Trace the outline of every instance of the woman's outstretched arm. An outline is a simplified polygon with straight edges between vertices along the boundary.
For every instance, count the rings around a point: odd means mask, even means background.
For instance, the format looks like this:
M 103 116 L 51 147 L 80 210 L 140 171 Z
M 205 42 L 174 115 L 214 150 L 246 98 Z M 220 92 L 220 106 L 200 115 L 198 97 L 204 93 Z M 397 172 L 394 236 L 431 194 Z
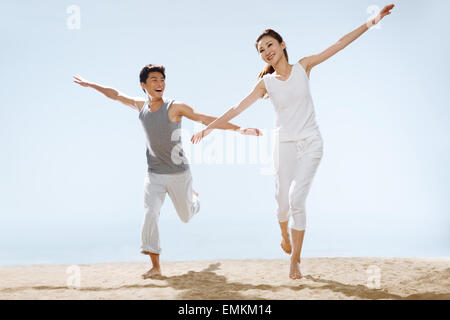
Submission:
M 386 6 L 381 10 L 377 16 L 368 22 L 362 25 L 356 29 L 340 38 L 337 42 L 322 52 L 321 53 L 305 57 L 299 60 L 299 61 L 306 69 L 307 74 L 309 75 L 311 69 L 315 66 L 325 61 L 346 47 L 351 43 L 358 38 L 372 26 L 378 23 L 385 16 L 391 14 L 390 10 L 392 10 L 395 4 L 391 4 Z
M 232 107 L 227 111 L 220 117 L 210 123 L 206 128 L 201 131 L 194 134 L 191 138 L 191 143 L 198 143 L 203 138 L 209 134 L 213 130 L 222 126 L 229 121 L 237 116 L 249 107 L 260 98 L 261 98 L 265 95 L 266 91 L 263 79 L 260 79 L 256 84 L 251 92 L 237 105 Z

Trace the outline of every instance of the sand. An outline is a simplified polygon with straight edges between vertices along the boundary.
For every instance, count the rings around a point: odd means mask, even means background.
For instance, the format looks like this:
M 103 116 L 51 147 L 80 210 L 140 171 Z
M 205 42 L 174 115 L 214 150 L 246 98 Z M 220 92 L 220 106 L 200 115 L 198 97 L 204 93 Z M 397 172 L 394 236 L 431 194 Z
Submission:
M 301 269 L 304 277 L 300 280 L 292 280 L 288 278 L 289 260 L 227 260 L 184 262 L 162 262 L 163 276 L 157 279 L 142 280 L 139 276 L 149 269 L 150 263 L 124 263 L 82 264 L 69 269 L 70 265 L 40 265 L 0 267 L 0 299 L 122 299 L 169 299 L 173 300 L 194 299 L 223 299 L 227 300 L 266 299 L 274 300 L 321 299 L 450 299 L 450 258 L 302 258 Z

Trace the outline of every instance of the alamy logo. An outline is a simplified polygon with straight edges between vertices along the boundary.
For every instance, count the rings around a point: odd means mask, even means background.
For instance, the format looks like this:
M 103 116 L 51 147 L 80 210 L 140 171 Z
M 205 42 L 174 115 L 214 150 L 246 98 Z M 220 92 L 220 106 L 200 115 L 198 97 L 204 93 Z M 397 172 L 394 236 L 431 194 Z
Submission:
M 381 29 L 380 20 L 378 16 L 380 9 L 378 6 L 374 5 L 370 5 L 367 9 L 366 12 L 371 15 L 368 19 L 366 23 L 367 27 L 370 29 Z M 375 22 L 375 26 L 374 24 Z
M 81 286 L 81 270 L 79 266 L 77 265 L 70 265 L 66 270 L 66 274 L 68 274 L 66 284 L 69 289 L 79 289 Z
M 375 265 L 372 265 L 367 268 L 366 273 L 368 274 L 367 283 L 367 288 L 372 289 L 380 289 L 381 285 L 381 271 L 379 267 Z
M 177 165 L 184 163 L 214 165 L 261 165 L 260 174 L 265 175 L 273 175 L 274 171 L 272 163 L 273 153 L 273 147 L 277 136 L 273 130 L 259 130 L 264 134 L 261 136 L 250 136 L 242 135 L 236 132 L 218 130 L 204 138 L 200 144 L 193 144 L 189 141 L 193 133 L 188 130 L 180 129 L 173 130 L 171 140 L 178 142 L 173 148 L 171 154 L 171 161 Z M 202 129 L 202 125 L 194 123 L 194 132 L 198 132 Z
M 67 7 L 66 12 L 66 13 L 70 15 L 67 17 L 67 28 L 70 30 L 79 30 L 81 26 L 81 20 L 80 7 L 76 5 L 71 5 Z

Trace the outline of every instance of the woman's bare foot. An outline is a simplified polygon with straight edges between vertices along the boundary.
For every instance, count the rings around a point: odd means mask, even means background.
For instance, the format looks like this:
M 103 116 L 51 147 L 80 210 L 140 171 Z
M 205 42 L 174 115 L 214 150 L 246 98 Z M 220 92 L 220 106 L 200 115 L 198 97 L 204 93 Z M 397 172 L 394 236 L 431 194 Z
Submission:
M 282 241 L 280 245 L 284 252 L 288 253 L 286 254 L 291 254 L 292 249 L 290 241 L 290 236 L 288 232 L 284 232 L 286 233 L 282 233 Z
M 294 280 L 303 278 L 302 277 L 302 275 L 300 271 L 300 260 L 298 260 L 291 258 L 290 270 L 289 277 Z
M 142 278 L 145 279 L 157 277 L 162 275 L 161 272 L 160 268 L 153 267 L 148 271 L 142 275 Z

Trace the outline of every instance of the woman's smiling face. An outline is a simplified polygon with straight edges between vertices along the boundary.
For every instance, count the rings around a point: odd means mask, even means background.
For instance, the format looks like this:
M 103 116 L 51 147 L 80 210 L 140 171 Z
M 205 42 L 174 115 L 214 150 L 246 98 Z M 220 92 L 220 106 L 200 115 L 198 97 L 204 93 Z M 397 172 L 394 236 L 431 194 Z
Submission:
M 264 36 L 258 43 L 258 51 L 263 61 L 273 66 L 279 61 L 279 59 L 283 57 L 284 53 L 283 51 L 286 47 L 284 41 L 280 44 L 276 39 L 270 36 Z

